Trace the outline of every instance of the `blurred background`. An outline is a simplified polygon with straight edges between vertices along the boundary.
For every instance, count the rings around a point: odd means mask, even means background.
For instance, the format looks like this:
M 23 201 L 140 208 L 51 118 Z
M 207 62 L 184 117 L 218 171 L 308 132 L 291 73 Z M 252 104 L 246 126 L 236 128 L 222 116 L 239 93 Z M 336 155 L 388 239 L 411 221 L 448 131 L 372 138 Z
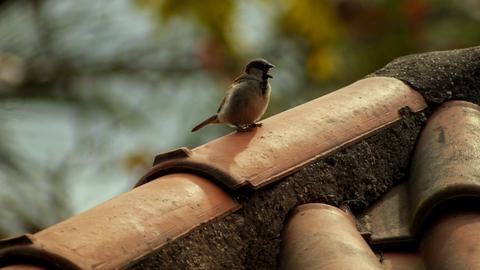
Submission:
M 223 0 L 116 0 L 108 1 L 88 0 L 76 1 L 54 0 L 0 0 L 0 237 L 36 231 L 98 204 L 130 189 L 151 164 L 155 154 L 181 146 L 193 147 L 232 131 L 227 127 L 211 126 L 194 134 L 189 131 L 195 124 L 214 113 L 226 89 L 248 60 L 255 57 L 263 57 L 275 64 L 272 101 L 266 116 L 278 113 L 355 81 L 383 66 L 394 58 L 411 53 L 467 47 L 480 44 L 480 0 L 287 0 L 277 1 L 259 0 L 245 1 Z

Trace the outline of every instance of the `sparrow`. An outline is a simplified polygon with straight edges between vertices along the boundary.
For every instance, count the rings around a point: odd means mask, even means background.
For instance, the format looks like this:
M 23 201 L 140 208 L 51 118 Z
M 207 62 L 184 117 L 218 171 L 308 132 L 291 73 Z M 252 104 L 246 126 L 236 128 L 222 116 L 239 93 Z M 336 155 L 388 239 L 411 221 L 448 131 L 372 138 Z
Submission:
M 261 58 L 251 60 L 246 66 L 243 73 L 234 80 L 230 88 L 226 93 L 218 109 L 216 114 L 203 121 L 192 129 L 192 133 L 210 124 L 225 124 L 236 127 L 237 131 L 242 132 L 249 131 L 263 124 L 257 122 L 265 112 L 269 104 L 271 89 L 268 79 L 273 78 L 269 71 L 276 66 Z

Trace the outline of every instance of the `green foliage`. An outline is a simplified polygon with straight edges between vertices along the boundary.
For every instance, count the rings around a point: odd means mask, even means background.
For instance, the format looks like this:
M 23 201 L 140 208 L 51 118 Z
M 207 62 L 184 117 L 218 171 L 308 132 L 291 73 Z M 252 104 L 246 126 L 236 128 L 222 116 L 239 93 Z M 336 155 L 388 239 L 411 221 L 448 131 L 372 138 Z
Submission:
M 336 60 L 338 51 L 335 49 L 335 45 L 345 40 L 345 27 L 336 13 L 334 2 L 328 1 L 304 0 L 290 0 L 285 2 L 288 7 L 285 12 L 281 15 L 279 22 L 280 29 L 287 35 L 295 38 L 305 45 L 307 53 L 306 71 L 315 79 L 320 80 L 331 80 L 335 73 Z
M 476 45 L 480 39 L 480 31 L 476 30 L 479 24 L 479 18 L 468 12 L 469 4 L 446 0 L 404 0 L 392 1 L 388 0 L 366 1 L 359 0 L 343 1 L 292 0 L 272 1 L 248 1 L 248 5 L 255 7 L 266 6 L 273 13 L 274 27 L 270 31 L 274 32 L 279 40 L 286 39 L 294 41 L 304 54 L 303 68 L 313 83 L 324 85 L 340 85 L 372 72 L 398 56 L 427 50 L 446 49 Z M 234 39 L 232 41 L 232 24 L 240 24 L 244 22 L 234 20 L 239 5 L 239 1 L 219 1 L 211 0 L 203 1 L 147 0 L 137 0 L 141 7 L 152 10 L 160 21 L 167 22 L 173 18 L 192 20 L 207 29 L 210 36 L 220 44 L 221 49 L 228 53 L 225 61 L 244 61 L 245 55 L 236 55 Z M 275 51 L 278 44 L 276 40 L 271 40 L 265 51 Z M 480 7 L 476 4 L 477 14 Z
M 167 22 L 174 18 L 181 17 L 194 20 L 194 22 L 198 23 L 207 29 L 209 32 L 226 46 L 228 46 L 228 41 L 225 34 L 230 31 L 230 27 L 235 0 L 224 0 L 220 1 L 216 0 L 204 0 L 200 1 L 196 0 L 186 0 L 182 1 L 168 0 L 137 0 L 140 6 L 152 10 L 162 22 Z

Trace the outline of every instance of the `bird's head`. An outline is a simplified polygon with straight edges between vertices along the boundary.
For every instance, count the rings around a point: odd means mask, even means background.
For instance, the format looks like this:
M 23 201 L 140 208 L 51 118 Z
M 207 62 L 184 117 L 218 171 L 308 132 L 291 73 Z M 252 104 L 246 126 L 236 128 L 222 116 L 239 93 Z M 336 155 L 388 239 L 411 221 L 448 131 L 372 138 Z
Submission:
M 246 66 L 245 69 L 245 73 L 250 74 L 268 78 L 273 78 L 271 74 L 269 73 L 271 69 L 275 67 L 274 65 L 270 63 L 266 60 L 261 58 L 251 60 Z

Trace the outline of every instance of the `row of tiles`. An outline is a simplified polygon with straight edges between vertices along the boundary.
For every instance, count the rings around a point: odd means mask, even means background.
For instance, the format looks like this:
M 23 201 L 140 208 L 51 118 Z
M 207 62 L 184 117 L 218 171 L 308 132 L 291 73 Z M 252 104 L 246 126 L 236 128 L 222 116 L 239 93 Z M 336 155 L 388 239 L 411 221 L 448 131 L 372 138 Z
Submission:
M 285 229 L 283 237 L 283 247 L 280 259 L 281 269 L 324 270 L 350 269 L 365 270 L 385 269 L 392 270 L 398 270 L 449 269 L 453 270 L 464 269 L 480 269 L 480 215 L 480 209 L 447 211 L 432 221 L 420 237 L 419 249 L 401 252 L 388 252 L 375 254 L 357 229 L 353 218 L 347 213 L 337 208 L 323 204 L 308 204 L 298 207 Z
M 190 151 L 170 154 L 173 158 L 159 157 L 157 166 L 143 179 L 140 186 L 90 210 L 28 237 L 27 251 L 23 250 L 23 255 L 18 253 L 18 244 L 3 250 L 0 259 L 8 263 L 17 263 L 26 257 L 55 254 L 68 261 L 62 266 L 66 269 L 112 269 L 117 268 L 141 257 L 190 231 L 201 224 L 231 213 L 240 207 L 223 189 L 201 177 L 191 174 L 170 174 L 173 168 L 188 168 L 201 174 L 206 174 L 232 188 L 247 185 L 257 188 L 288 174 L 314 159 L 325 156 L 343 146 L 359 140 L 400 119 L 399 110 L 408 106 L 413 112 L 425 109 L 426 105 L 420 95 L 399 81 L 391 78 L 370 78 L 356 83 L 323 97 L 266 120 L 263 128 L 254 133 L 232 134 Z M 468 103 L 456 102 L 454 107 L 479 109 Z M 347 108 L 333 113 L 327 105 L 333 103 L 339 108 Z M 290 126 L 282 123 L 297 123 L 308 120 L 308 124 Z M 314 113 L 324 106 L 329 110 Z M 162 177 L 156 181 L 149 181 L 157 177 Z M 317 139 L 328 134 L 324 140 Z M 268 162 L 276 162 L 275 167 Z M 8 246 L 8 240 L 3 246 Z
M 283 238 L 283 247 L 280 262 L 282 269 L 319 269 L 324 270 L 347 269 L 378 269 L 401 270 L 443 269 L 447 270 L 468 269 L 480 269 L 480 209 L 477 205 L 480 201 L 480 106 L 462 101 L 452 101 L 444 104 L 434 112 L 427 122 L 418 139 L 410 165 L 409 179 L 393 189 L 374 205 L 359 217 L 359 222 L 349 213 L 337 208 L 323 204 L 308 204 L 297 207 L 284 230 Z

